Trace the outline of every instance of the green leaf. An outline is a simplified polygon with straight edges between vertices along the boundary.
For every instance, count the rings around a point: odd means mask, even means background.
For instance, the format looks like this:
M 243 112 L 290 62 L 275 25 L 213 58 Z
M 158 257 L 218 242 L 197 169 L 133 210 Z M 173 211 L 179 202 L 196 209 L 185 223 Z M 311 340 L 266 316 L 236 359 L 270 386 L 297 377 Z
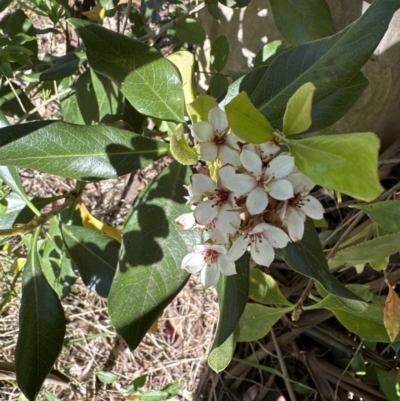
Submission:
M 19 332 L 15 354 L 17 383 L 22 392 L 30 401 L 34 401 L 45 379 L 52 368 L 62 348 L 65 332 L 65 319 L 62 306 L 58 297 L 47 281 L 42 272 L 37 250 L 36 241 L 34 240 L 25 265 L 22 281 L 22 297 L 19 318 Z
M 23 188 L 18 172 L 17 168 L 15 167 L 0 166 L 0 177 L 10 188 L 13 191 L 22 199 L 27 203 L 30 203 L 30 199 Z
M 289 140 L 289 145 L 292 154 L 295 158 L 295 163 L 299 170 L 306 175 L 317 184 L 330 189 L 347 194 L 357 199 L 368 201 L 375 199 L 383 190 L 379 181 L 377 166 L 378 162 L 379 140 L 374 133 L 359 133 L 355 134 L 329 135 L 314 137 L 298 140 Z
M 77 30 L 85 45 L 88 59 L 92 68 L 101 74 L 106 76 L 115 82 L 121 85 L 121 91 L 131 104 L 141 113 L 163 120 L 168 120 L 184 122 L 184 98 L 181 81 L 178 73 L 173 65 L 159 53 L 156 49 L 138 41 L 86 21 L 75 19 L 69 19 L 68 22 Z
M 335 29 L 329 7 L 325 0 L 270 0 L 271 7 L 275 23 L 279 31 L 286 40 L 293 45 L 298 45 L 335 34 Z
M 285 49 L 285 43 L 281 40 L 274 40 L 276 41 L 269 42 L 262 47 L 254 59 L 254 68 L 258 68 L 262 65 L 270 65 L 277 55 Z
M 369 205 L 352 205 L 351 207 L 362 210 L 365 210 L 371 219 L 383 229 L 390 233 L 399 232 L 400 230 L 400 201 L 392 200 L 387 201 L 379 202 Z
M 177 381 L 179 382 L 174 382 L 166 386 L 162 389 L 163 391 L 168 392 L 169 396 L 176 396 L 178 395 L 180 390 L 182 389 L 185 384 L 185 382 L 183 381 Z
M 211 47 L 211 53 L 210 60 L 211 64 L 218 72 L 222 71 L 226 64 L 228 60 L 229 54 L 229 43 L 227 37 L 224 35 L 219 35 L 214 41 Z
M 183 185 L 187 184 L 190 172 L 188 168 L 175 162 L 164 169 L 139 195 L 133 204 L 124 229 L 123 238 L 118 269 L 111 288 L 108 301 L 108 309 L 112 324 L 127 343 L 131 349 L 136 348 L 145 334 L 164 309 L 180 291 L 188 279 L 188 273 L 180 268 L 181 261 L 188 252 L 188 246 L 200 242 L 200 233 L 193 231 L 184 231 L 178 230 L 174 223 L 175 218 L 188 211 L 184 197 L 187 193 Z
M 268 121 L 253 105 L 245 92 L 243 92 L 238 95 L 225 106 L 226 114 L 232 130 L 238 137 L 250 143 L 260 144 L 268 141 L 274 138 L 274 129 Z
M 120 176 L 144 167 L 168 153 L 168 146 L 164 143 L 141 136 L 128 131 L 106 126 L 80 126 L 57 121 L 44 121 L 18 125 L 0 129 L 0 158 L 3 164 L 8 165 L 34 169 L 56 175 L 85 180 L 105 179 Z
M 209 92 L 213 97 L 218 99 L 219 98 L 226 92 L 229 86 L 229 82 L 226 76 L 221 74 L 216 74 L 211 77 L 209 87 Z
M 146 375 L 142 375 L 135 379 L 128 385 L 127 389 L 126 389 L 128 393 L 132 394 L 138 391 L 142 388 L 143 388 L 146 382 L 147 378 L 147 376 Z
M 315 86 L 310 82 L 303 84 L 299 89 L 298 88 L 289 100 L 287 106 L 283 119 L 283 135 L 289 135 L 298 134 L 304 132 L 310 127 L 312 122 L 311 117 L 312 101 L 315 90 Z
M 210 110 L 219 105 L 213 97 L 206 95 L 199 95 L 193 102 L 188 105 L 188 111 L 193 123 L 204 121 L 208 121 L 208 114 Z
M 286 299 L 282 294 L 277 283 L 270 274 L 268 275 L 256 268 L 250 268 L 250 278 L 249 297 L 255 301 L 259 303 L 266 304 L 280 304 L 288 306 L 294 305 Z
M 239 337 L 240 329 L 238 325 L 233 332 L 225 341 L 225 342 L 211 352 L 208 358 L 208 363 L 211 368 L 214 372 L 218 373 L 224 370 L 228 366 L 232 359 L 236 346 Z
M 329 265 L 332 269 L 343 265 L 346 266 L 352 266 L 377 260 L 377 259 L 381 259 L 394 254 L 400 251 L 400 233 L 392 233 L 394 234 L 385 235 L 362 243 L 357 245 L 346 248 L 338 252 L 335 257 L 329 260 Z
M 350 302 L 360 303 L 361 299 L 343 285 L 331 274 L 320 242 L 318 236 L 311 219 L 307 219 L 303 238 L 300 243 L 289 242 L 285 249 L 276 249 L 276 254 L 284 259 L 284 260 L 293 270 L 318 282 L 330 293 L 342 298 L 346 299 Z
M 45 401 L 60 401 L 60 399 L 53 394 L 47 390 L 44 390 L 44 397 Z
M 398 377 L 399 377 L 398 371 L 396 370 L 388 372 L 383 370 L 376 366 L 374 366 L 378 379 L 381 391 L 382 391 L 389 401 L 398 401 L 400 398 L 400 389 Z
M 79 108 L 77 99 L 76 90 L 60 97 L 60 104 L 64 122 L 76 124 L 85 125 L 85 121 Z M 67 89 L 74 85 L 74 79 L 71 77 L 67 77 L 61 81 L 57 91 L 62 92 Z
M 357 72 L 350 80 L 339 89 L 327 97 L 313 104 L 311 114 L 312 124 L 308 132 L 314 132 L 329 127 L 345 115 L 360 97 L 369 84 L 368 80 L 364 76 L 361 72 Z
M 83 227 L 62 225 L 62 230 L 63 238 L 73 262 L 80 274 L 85 285 L 91 290 L 101 297 L 107 298 L 115 273 L 118 261 L 118 257 L 120 246 L 119 242 L 97 231 Z
M 176 32 L 180 40 L 187 43 L 192 44 L 200 44 L 204 41 L 206 37 L 205 32 L 198 20 L 191 18 L 184 18 L 179 21 L 176 25 Z
M 0 217 L 3 217 L 7 212 L 8 206 L 8 202 L 6 198 L 2 198 L 1 200 L 0 198 Z
M 107 384 L 111 384 L 117 380 L 118 378 L 118 376 L 110 372 L 101 371 L 97 371 L 96 374 L 97 378 L 103 383 Z
M 248 303 L 240 321 L 240 331 L 239 342 L 244 342 L 255 341 L 267 335 L 273 326 L 284 314 L 292 311 L 294 307 L 276 308 L 267 307 L 262 305 Z
M 186 165 L 190 165 L 194 164 L 198 161 L 199 157 L 197 151 L 189 146 L 185 137 L 184 132 L 184 128 L 181 123 L 177 128 L 172 134 L 170 138 L 170 143 L 171 153 L 176 160 L 180 163 Z
M 363 15 L 354 23 L 335 35 L 306 44 L 297 46 L 282 53 L 261 76 L 255 76 L 257 69 L 252 73 L 254 78 L 242 81 L 241 90 L 245 90 L 254 104 L 271 123 L 282 118 L 286 107 L 287 99 L 302 85 L 307 82 L 312 82 L 317 87 L 313 103 L 319 102 L 339 90 L 349 82 L 370 57 L 378 45 L 386 31 L 393 15 L 400 5 L 398 0 L 375 0 Z
M 150 390 L 141 394 L 139 400 L 142 401 L 160 401 L 167 400 L 169 395 L 168 394 L 167 392 L 160 390 Z

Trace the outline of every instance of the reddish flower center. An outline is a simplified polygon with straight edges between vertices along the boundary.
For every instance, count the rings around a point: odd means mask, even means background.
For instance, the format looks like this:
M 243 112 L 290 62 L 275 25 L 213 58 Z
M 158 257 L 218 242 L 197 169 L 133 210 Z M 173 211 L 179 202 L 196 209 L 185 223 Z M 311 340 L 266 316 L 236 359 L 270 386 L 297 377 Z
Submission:
M 225 205 L 229 200 L 229 196 L 230 192 L 222 189 L 217 189 L 213 195 L 211 197 L 215 202 L 215 204 L 214 205 L 219 207 Z
M 218 146 L 220 146 L 225 145 L 226 141 L 226 138 L 227 134 L 225 133 L 223 134 L 218 134 L 214 135 L 213 139 L 211 140 Z
M 218 252 L 212 249 L 209 249 L 204 252 L 204 259 L 205 263 L 209 266 L 212 264 L 216 263 L 218 258 L 219 254 Z
M 304 205 L 304 201 L 301 196 L 301 194 L 296 194 L 294 197 L 288 200 L 288 206 L 295 208 L 300 208 Z

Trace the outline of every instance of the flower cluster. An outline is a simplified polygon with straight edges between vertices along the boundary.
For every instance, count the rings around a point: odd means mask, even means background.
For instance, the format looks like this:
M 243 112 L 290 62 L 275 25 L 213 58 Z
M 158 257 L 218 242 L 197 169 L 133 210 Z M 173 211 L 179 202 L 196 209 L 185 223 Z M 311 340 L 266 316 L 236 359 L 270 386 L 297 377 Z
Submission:
M 275 258 L 274 248 L 284 248 L 289 241 L 300 241 L 303 235 L 306 216 L 316 219 L 322 219 L 324 210 L 318 200 L 309 194 L 315 184 L 295 167 L 294 159 L 289 153 L 280 153 L 280 146 L 274 140 L 257 146 L 244 142 L 230 131 L 226 114 L 217 106 L 208 113 L 208 122 L 197 122 L 192 127 L 192 135 L 199 143 L 201 159 L 213 164 L 213 176 L 198 173 L 192 176 L 187 198 L 193 211 L 180 216 L 176 219 L 176 225 L 182 229 L 198 229 L 207 231 L 210 237 L 207 243 L 194 246 L 191 253 L 184 257 L 181 267 L 192 273 L 201 272 L 201 280 L 205 288 L 217 284 L 220 274 L 231 275 L 236 273 L 235 263 L 249 248 L 253 261 L 259 265 L 269 266 Z

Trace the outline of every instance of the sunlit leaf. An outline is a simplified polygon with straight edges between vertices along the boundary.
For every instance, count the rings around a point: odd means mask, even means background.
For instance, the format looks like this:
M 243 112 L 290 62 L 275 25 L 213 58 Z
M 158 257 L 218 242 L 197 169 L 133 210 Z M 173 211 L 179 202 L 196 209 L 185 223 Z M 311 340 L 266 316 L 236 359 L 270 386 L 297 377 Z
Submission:
M 394 290 L 391 285 L 388 285 L 389 292 L 385 303 L 384 312 L 384 324 L 386 328 L 388 334 L 391 341 L 394 342 L 396 338 L 400 332 L 400 298 Z
M 170 138 L 170 144 L 171 152 L 174 158 L 180 163 L 186 165 L 190 165 L 194 164 L 198 161 L 199 157 L 197 151 L 189 146 L 186 138 L 185 138 L 183 125 L 180 124 L 177 128 L 172 134 Z

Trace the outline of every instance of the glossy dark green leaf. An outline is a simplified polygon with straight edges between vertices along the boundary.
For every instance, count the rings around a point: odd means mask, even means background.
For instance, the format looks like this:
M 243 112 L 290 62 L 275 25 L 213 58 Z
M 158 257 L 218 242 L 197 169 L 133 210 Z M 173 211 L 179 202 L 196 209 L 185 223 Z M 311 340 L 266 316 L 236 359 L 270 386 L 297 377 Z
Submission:
M 328 36 L 332 35 L 336 32 L 333 22 L 329 7 L 325 0 L 270 0 L 271 7 L 275 23 L 278 29 L 286 41 L 294 45 L 299 45 Z
M 214 41 L 211 48 L 211 54 L 210 61 L 212 66 L 219 72 L 224 68 L 228 60 L 229 54 L 229 43 L 227 37 L 224 35 L 219 35 Z
M 168 153 L 168 146 L 162 142 L 150 139 L 127 131 L 105 126 L 80 126 L 57 121 L 45 121 L 18 125 L 0 129 L 0 159 L 4 165 L 15 166 L 34 169 L 52 174 L 73 178 L 87 180 L 112 178 L 129 173 L 145 166 Z
M 218 373 L 224 370 L 228 366 L 231 361 L 234 354 L 235 350 L 238 340 L 240 332 L 240 328 L 238 324 L 233 332 L 224 343 L 222 343 L 219 347 L 214 349 L 210 354 L 208 358 L 208 363 L 211 368 L 214 372 Z
M 229 82 L 226 76 L 221 74 L 216 74 L 211 77 L 211 78 L 209 86 L 209 91 L 212 96 L 217 99 L 221 96 L 227 91 L 229 84 Z
M 85 121 L 79 108 L 77 98 L 76 91 L 74 91 L 60 97 L 60 103 L 63 119 L 64 122 L 76 124 L 85 125 Z M 58 87 L 58 91 L 61 92 L 75 85 L 75 81 L 72 77 L 68 77 L 63 79 Z
M 343 285 L 330 273 L 328 265 L 324 255 L 323 250 L 314 226 L 311 219 L 307 219 L 305 226 L 305 230 L 303 238 L 300 243 L 289 242 L 285 249 L 276 249 L 277 255 L 283 258 L 288 265 L 295 271 L 303 275 L 313 279 L 320 283 L 328 292 L 342 298 L 359 302 L 362 300 Z
M 25 201 L 29 201 L 28 195 L 26 194 L 19 176 L 17 168 L 15 167 L 0 166 L 0 177 L 10 188 L 13 191 L 21 197 Z
M 376 366 L 374 366 L 378 378 L 381 391 L 383 392 L 389 401 L 398 401 L 400 396 L 399 391 L 398 373 L 397 370 L 389 371 L 385 371 Z
M 92 68 L 101 74 L 106 76 L 121 86 L 122 93 L 139 112 L 163 120 L 169 120 L 184 122 L 184 98 L 180 76 L 174 66 L 159 53 L 156 49 L 145 44 L 86 21 L 75 19 L 68 20 L 77 30 L 85 45 L 88 59 Z
M 333 36 L 295 47 L 282 53 L 265 72 L 263 76 L 258 76 L 256 82 L 252 82 L 254 78 L 242 81 L 242 90 L 246 91 L 257 108 L 272 122 L 282 118 L 286 107 L 287 99 L 302 85 L 307 82 L 313 82 L 317 89 L 314 100 L 314 104 L 331 95 L 349 82 L 370 57 L 382 38 L 394 13 L 400 6 L 399 0 L 376 0 L 357 21 Z M 287 71 L 283 75 L 282 71 Z
M 24 395 L 31 401 L 35 400 L 44 381 L 54 364 L 62 348 L 65 332 L 65 321 L 64 312 L 58 297 L 45 278 L 41 270 L 40 260 L 37 253 L 36 243 L 34 243 L 30 250 L 24 270 L 22 282 L 22 297 L 19 318 L 19 332 L 15 354 L 17 383 Z
M 4 11 L 12 2 L 14 0 L 0 0 L 0 12 Z
M 118 269 L 111 288 L 108 301 L 108 308 L 112 324 L 127 343 L 131 349 L 136 348 L 153 323 L 172 300 L 184 286 L 189 276 L 186 271 L 179 268 L 184 256 L 188 253 L 188 245 L 200 243 L 200 233 L 191 230 L 187 231 L 178 230 L 174 223 L 174 219 L 189 210 L 183 197 L 188 194 L 183 185 L 188 183 L 190 170 L 185 166 L 175 162 L 162 171 L 139 195 L 135 200 L 125 225 Z
M 83 227 L 62 225 L 62 234 L 69 253 L 75 266 L 78 270 L 85 285 L 91 290 L 101 297 L 107 298 L 112 284 L 118 262 L 118 256 L 121 244 L 117 241 L 97 231 Z
M 206 37 L 205 32 L 199 21 L 193 18 L 186 18 L 179 21 L 176 25 L 176 32 L 180 40 L 187 43 L 192 44 L 199 44 L 203 42 Z
M 31 112 L 34 107 L 27 95 L 23 89 L 19 87 L 14 87 L 15 94 L 11 89 L 7 82 L 3 82 L 2 86 L 0 88 L 0 108 L 4 114 L 13 118 L 18 119 L 25 115 L 27 112 Z M 34 113 L 27 119 L 39 119 L 40 117 L 38 113 Z M 24 106 L 22 110 L 21 104 Z
M 366 211 L 371 219 L 382 228 L 388 232 L 391 233 L 400 231 L 400 202 L 395 200 L 389 200 L 387 201 L 379 202 L 368 205 L 353 205 L 354 208 Z

